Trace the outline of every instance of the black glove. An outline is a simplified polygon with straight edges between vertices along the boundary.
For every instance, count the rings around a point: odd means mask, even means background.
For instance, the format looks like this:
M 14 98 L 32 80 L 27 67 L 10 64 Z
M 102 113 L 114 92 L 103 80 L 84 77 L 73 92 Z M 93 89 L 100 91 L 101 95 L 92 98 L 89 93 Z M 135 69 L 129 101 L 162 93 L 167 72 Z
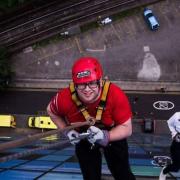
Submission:
M 180 133 L 177 133 L 174 138 L 175 141 L 179 143 L 180 141 Z

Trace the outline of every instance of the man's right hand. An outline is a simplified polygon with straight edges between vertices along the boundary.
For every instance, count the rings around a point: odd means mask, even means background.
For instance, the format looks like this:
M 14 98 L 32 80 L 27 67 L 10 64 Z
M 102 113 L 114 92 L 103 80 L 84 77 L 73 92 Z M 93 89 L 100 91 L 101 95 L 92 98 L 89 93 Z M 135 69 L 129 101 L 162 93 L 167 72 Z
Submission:
M 76 139 L 79 138 L 79 133 L 78 132 L 74 130 L 71 130 L 67 132 L 66 135 L 69 139 L 71 144 L 76 145 L 78 142 L 79 144 L 80 139 Z

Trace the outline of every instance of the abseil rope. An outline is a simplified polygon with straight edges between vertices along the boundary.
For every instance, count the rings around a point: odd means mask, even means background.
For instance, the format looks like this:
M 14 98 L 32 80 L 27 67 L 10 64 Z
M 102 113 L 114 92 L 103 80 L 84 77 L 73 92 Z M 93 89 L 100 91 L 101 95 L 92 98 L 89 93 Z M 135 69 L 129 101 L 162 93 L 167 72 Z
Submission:
M 37 151 L 42 150 L 44 150 L 57 147 L 60 146 L 64 146 L 69 144 L 70 142 L 70 140 L 65 140 L 58 142 L 48 145 L 46 145 L 39 147 L 31 149 L 21 152 L 10 155 L 4 156 L 6 157 L 1 157 L 0 160 L 0 162 L 4 162 L 9 161 L 11 160 L 20 158 L 26 156 L 30 155 Z M 80 136 L 75 139 L 76 140 L 80 139 L 78 140 L 80 140 L 88 137 L 94 134 L 91 133 L 83 133 L 79 135 Z M 73 139 L 72 141 L 74 141 Z
M 44 146 L 43 146 L 36 148 L 31 149 L 21 152 L 10 155 L 4 156 L 6 157 L 1 157 L 0 160 L 0 162 L 4 162 L 9 161 L 11 160 L 20 158 L 26 156 L 30 155 L 37 151 L 42 150 L 44 150 L 57 147 L 60 146 L 65 145 L 69 143 L 69 140 L 65 140 L 60 142 L 59 142 Z
M 89 126 L 94 124 L 94 122 L 95 122 L 93 118 L 92 117 L 89 121 L 81 122 L 74 123 L 69 126 L 65 127 L 63 130 L 59 129 L 53 130 L 46 132 L 40 133 L 33 135 L 28 135 L 27 137 L 12 141 L 0 144 L 0 151 L 2 151 L 6 149 L 17 147 L 27 144 L 35 140 L 55 134 L 62 133 L 69 130 L 80 127 L 84 126 L 89 125 Z

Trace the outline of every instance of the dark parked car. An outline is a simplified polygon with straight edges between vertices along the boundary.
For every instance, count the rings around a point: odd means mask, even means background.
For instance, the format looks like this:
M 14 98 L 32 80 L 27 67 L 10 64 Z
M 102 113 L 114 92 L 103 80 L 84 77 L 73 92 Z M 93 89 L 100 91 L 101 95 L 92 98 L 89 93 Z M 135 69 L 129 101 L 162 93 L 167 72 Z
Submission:
M 160 26 L 157 19 L 154 15 L 151 9 L 145 8 L 143 13 L 145 20 L 152 31 L 153 30 L 157 30 L 159 27 Z

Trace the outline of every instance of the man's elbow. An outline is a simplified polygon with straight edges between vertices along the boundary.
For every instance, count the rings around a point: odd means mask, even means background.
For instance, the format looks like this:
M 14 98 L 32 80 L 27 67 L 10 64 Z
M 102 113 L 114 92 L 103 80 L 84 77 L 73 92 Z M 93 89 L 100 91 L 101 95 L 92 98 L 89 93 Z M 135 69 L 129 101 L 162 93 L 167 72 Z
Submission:
M 48 105 L 46 109 L 47 113 L 50 114 L 51 114 L 50 105 Z
M 127 133 L 127 137 L 131 136 L 132 134 L 132 128 L 130 128 Z
M 131 136 L 132 134 L 132 123 L 130 118 L 129 121 L 128 119 L 126 126 L 127 124 L 127 137 Z

